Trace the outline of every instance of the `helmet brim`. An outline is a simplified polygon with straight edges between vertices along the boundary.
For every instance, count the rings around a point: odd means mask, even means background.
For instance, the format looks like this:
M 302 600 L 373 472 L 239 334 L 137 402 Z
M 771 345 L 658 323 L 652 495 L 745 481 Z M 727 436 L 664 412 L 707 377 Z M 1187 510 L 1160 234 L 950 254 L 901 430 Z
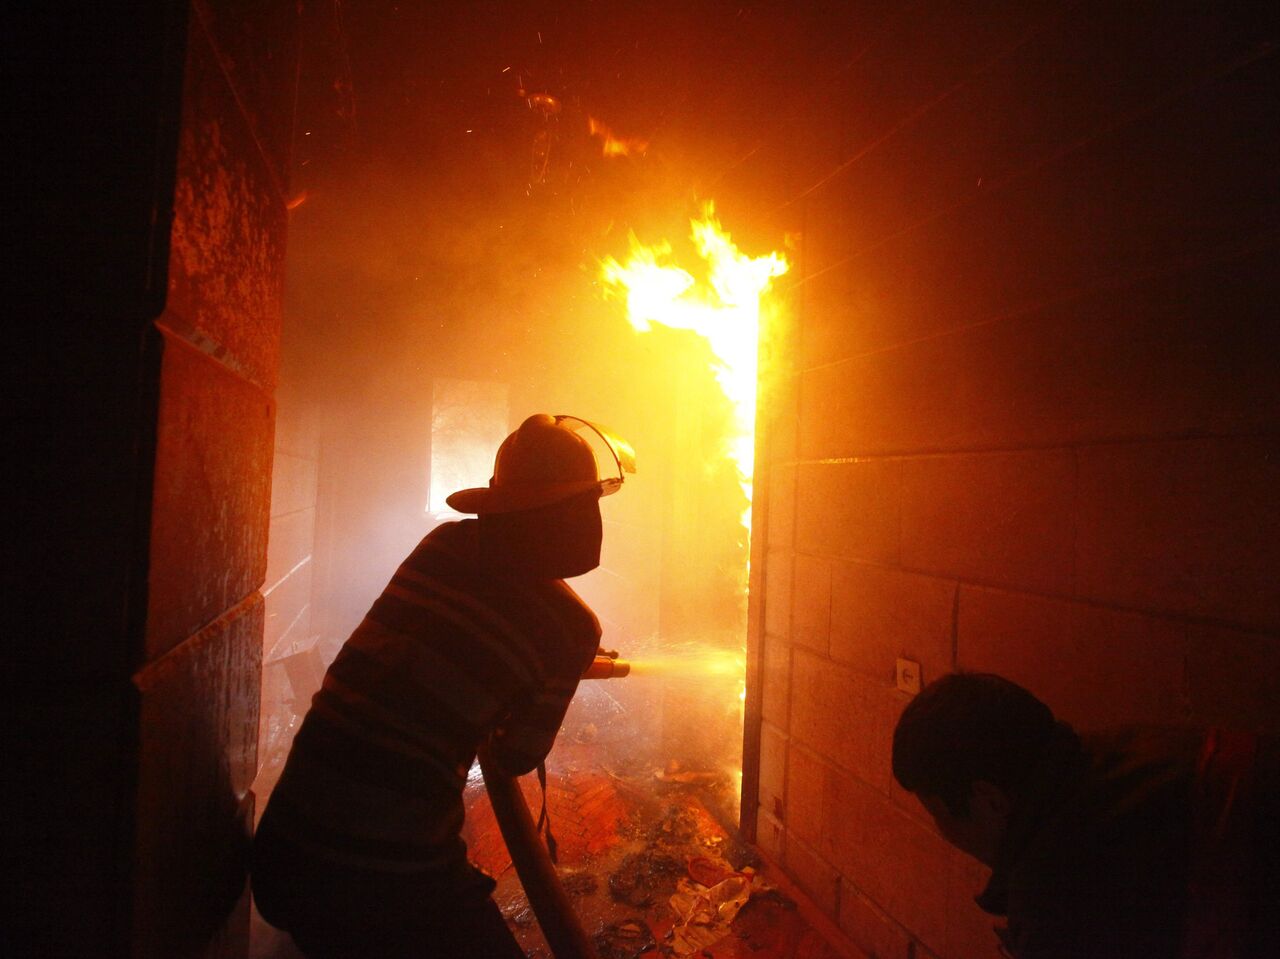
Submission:
M 484 487 L 463 489 L 450 494 L 446 499 L 447 505 L 458 512 L 473 514 L 498 514 L 533 509 L 553 504 L 591 490 L 601 490 L 602 485 L 599 480 L 584 479 L 559 483 L 502 487 Z

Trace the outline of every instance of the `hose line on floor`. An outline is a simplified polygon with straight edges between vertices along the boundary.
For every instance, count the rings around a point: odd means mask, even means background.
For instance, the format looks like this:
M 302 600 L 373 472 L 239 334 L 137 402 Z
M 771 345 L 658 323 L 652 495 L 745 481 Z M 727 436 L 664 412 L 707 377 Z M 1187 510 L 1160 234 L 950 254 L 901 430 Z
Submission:
M 543 844 L 516 777 L 504 774 L 496 767 L 486 744 L 478 751 L 478 759 L 494 814 L 527 897 L 555 959 L 599 959 L 570 902 L 546 848 Z

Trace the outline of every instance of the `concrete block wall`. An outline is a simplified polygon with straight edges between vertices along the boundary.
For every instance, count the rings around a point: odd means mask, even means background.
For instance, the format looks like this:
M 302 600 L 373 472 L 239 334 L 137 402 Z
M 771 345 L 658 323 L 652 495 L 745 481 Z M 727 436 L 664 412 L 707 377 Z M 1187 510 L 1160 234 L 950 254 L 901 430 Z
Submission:
M 242 956 L 247 948 L 248 918 L 245 851 L 252 820 L 262 653 L 274 420 L 285 237 L 284 173 L 289 139 L 292 9 L 287 3 L 248 8 L 199 2 L 192 8 L 186 55 L 166 309 L 155 324 L 162 342 L 144 657 L 132 680 L 141 700 L 133 878 L 132 955 Z
M 263 590 L 265 620 L 262 641 L 262 669 L 257 764 L 258 775 L 253 784 L 259 817 L 285 761 L 293 736 L 323 676 L 325 664 L 314 623 L 315 553 L 320 446 L 319 415 L 313 402 L 309 401 L 301 375 L 291 375 L 287 342 L 296 325 L 286 322 L 276 409 L 266 573 Z
M 747 742 L 758 739 L 758 788 L 743 817 L 762 845 L 868 956 L 995 956 L 994 923 L 972 904 L 986 872 L 942 842 L 920 805 L 891 781 L 890 734 L 907 695 L 894 688 L 895 658 L 920 662 L 925 682 L 953 669 L 993 670 L 1027 686 L 1078 727 L 1137 722 L 1279 728 L 1280 642 L 1280 381 L 1276 380 L 1280 134 L 1268 117 L 1280 71 L 1274 14 L 1205 4 L 865 5 L 812 17 L 808 73 L 784 80 L 776 101 L 790 103 L 732 179 L 769 228 L 800 231 L 789 324 L 763 413 L 754 584 Z

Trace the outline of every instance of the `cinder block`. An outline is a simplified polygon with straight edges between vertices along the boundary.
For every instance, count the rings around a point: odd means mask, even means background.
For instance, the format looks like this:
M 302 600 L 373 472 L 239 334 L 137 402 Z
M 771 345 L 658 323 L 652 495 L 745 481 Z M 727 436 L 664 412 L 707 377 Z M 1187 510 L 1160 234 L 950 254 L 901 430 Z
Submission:
M 798 466 L 796 538 L 797 549 L 809 553 L 898 566 L 899 554 L 902 465 L 900 461 L 874 460 L 865 462 L 837 463 L 803 463 Z M 805 415 L 821 415 L 821 410 L 812 410 Z
M 766 808 L 760 807 L 757 819 L 757 830 L 756 841 L 765 855 L 774 863 L 781 865 L 785 863 L 786 840 L 786 832 L 782 822 L 771 814 Z
M 1261 251 L 1243 263 L 1213 264 L 1172 277 L 1166 275 L 1062 303 L 1053 303 L 1000 323 L 984 324 L 825 364 L 806 373 L 806 388 L 822 396 L 826 415 L 802 422 L 801 449 L 830 457 L 870 456 L 898 452 L 1042 447 L 1160 435 L 1265 431 L 1280 417 L 1280 390 L 1274 389 L 1267 357 L 1275 355 L 1280 335 L 1263 313 L 1280 292 L 1280 282 Z
M 1095 447 L 1080 452 L 1080 521 L 1075 550 L 1080 593 L 1088 598 L 1139 608 L 1208 617 L 1254 629 L 1280 632 L 1280 590 L 1276 590 L 1276 571 L 1280 566 L 1280 445 L 1274 437 L 1177 441 Z
M 856 947 L 870 959 L 915 959 L 910 936 L 895 922 L 850 882 L 845 881 L 840 884 L 839 925 Z
M 838 771 L 832 775 L 825 811 L 831 833 L 834 864 L 850 882 L 924 941 L 938 947 L 945 942 L 945 916 L 930 912 L 925 904 L 935 906 L 946 899 L 942 865 L 947 859 L 938 839 L 923 825 L 897 810 L 880 793 L 853 776 Z
M 313 564 L 308 562 L 282 581 L 264 597 L 266 610 L 264 634 L 264 655 L 269 658 L 283 653 L 290 644 L 307 636 L 310 631 L 313 578 Z
M 836 771 L 831 775 L 825 817 L 831 826 L 834 847 L 832 861 L 842 876 L 933 951 L 942 956 L 982 955 L 973 949 L 975 941 L 994 945 L 989 920 L 971 900 L 981 887 L 972 862 L 951 848 L 931 827 L 903 812 L 877 791 L 855 777 Z
M 1206 31 L 1202 17 L 1171 10 L 1156 29 L 1134 23 L 1143 14 L 1125 5 L 1090 3 L 1061 12 L 1061 26 L 1028 33 L 916 120 L 900 128 L 852 164 L 806 204 L 806 238 L 829 231 L 809 225 L 823 215 L 844 227 L 864 248 L 938 216 L 943 211 L 990 202 L 990 192 L 1009 189 L 1004 180 L 1015 173 L 1034 180 L 1033 193 L 1043 198 L 1071 190 L 1073 203 L 1046 203 L 1056 212 L 1076 206 L 1075 216 L 1116 246 L 1141 236 L 1144 217 L 1120 216 L 1087 191 L 1087 179 L 1070 167 L 1082 151 L 1093 164 L 1109 153 L 1145 157 L 1153 170 L 1128 173 L 1136 182 L 1125 191 L 1145 214 L 1146 230 L 1158 230 L 1159 198 L 1170 196 L 1169 171 L 1209 164 L 1248 166 L 1254 159 L 1214 155 L 1235 152 L 1226 145 L 1259 135 L 1248 128 L 1258 118 L 1236 108 L 1215 111 L 1219 116 L 1191 121 L 1240 130 L 1192 140 L 1178 134 L 1187 109 L 1161 111 L 1138 126 L 1137 143 L 1124 143 L 1124 136 L 1093 136 L 1109 123 L 1146 106 L 1204 71 L 1237 59 L 1248 50 L 1258 26 L 1245 17 Z M 913 323 L 906 331 L 897 306 L 929 305 L 900 265 L 901 278 L 881 270 L 859 269 L 879 281 L 883 315 L 853 312 L 842 322 L 846 344 L 831 343 L 820 355 L 832 359 L 883 346 L 924 331 Z M 985 234 L 970 232 L 970 247 L 1008 269 L 1009 257 L 1025 257 L 1024 274 L 1040 262 L 1048 284 L 1069 268 L 1030 244 L 1017 244 L 1010 234 L 984 244 Z M 935 268 L 953 273 L 947 279 L 960 288 L 972 268 L 958 268 L 958 259 L 941 258 Z M 1205 210 L 1250 209 L 1255 203 L 1222 203 L 1220 197 Z M 1039 231 L 1022 232 L 1022 237 L 1072 231 L 1055 222 Z M 1204 193 L 1244 191 L 1248 185 L 1215 184 Z M 950 31 L 968 37 L 972 23 Z M 1093 140 L 1083 151 L 1062 147 Z M 855 221 L 845 226 L 846 210 L 858 213 Z M 1149 141 L 1173 140 L 1154 151 Z M 1042 179 L 1028 167 L 1046 165 Z M 947 310 L 937 309 L 936 320 L 944 321 Z M 898 50 L 897 38 L 882 47 Z M 1199 156 L 1170 159 L 1185 151 Z M 956 298 L 943 296 L 937 302 L 945 305 Z M 1045 164 L 1056 152 L 1062 159 Z M 1215 221 L 1208 216 L 1194 226 Z
M 761 727 L 759 766 L 759 802 L 774 815 L 785 820 L 786 816 L 784 799 L 785 795 L 788 741 L 785 733 L 768 722 L 762 722 Z
M 792 710 L 790 732 L 793 741 L 803 744 L 828 760 L 854 772 L 867 782 L 887 793 L 889 789 L 891 743 L 893 726 L 905 700 L 894 689 L 804 650 L 796 649 L 792 661 Z
M 829 917 L 835 919 L 838 910 L 840 887 L 840 877 L 835 868 L 815 851 L 800 840 L 792 836 L 786 848 L 786 870 L 820 910 Z
M 785 640 L 769 635 L 764 639 L 763 665 L 761 679 L 762 701 L 762 716 L 783 731 L 789 729 L 791 648 Z
M 1273 201 L 1265 192 L 1267 157 L 1274 155 L 1276 131 L 1263 115 L 1262 92 L 1275 82 L 1275 65 L 1262 58 L 1198 88 L 1175 109 L 1146 110 L 1137 122 L 1124 123 L 1003 183 L 987 181 L 975 202 L 955 204 L 940 214 L 922 218 L 879 243 L 867 242 L 850 265 L 867 298 L 880 301 L 885 327 L 863 328 L 859 350 L 882 348 L 997 318 L 1024 314 L 1050 301 L 1166 270 L 1169 264 L 1207 258 L 1211 251 L 1235 252 L 1244 234 L 1238 224 Z M 875 177 L 866 186 L 879 191 L 895 181 Z M 934 177 L 931 169 L 916 177 Z
M 1020 452 L 912 458 L 903 463 L 902 524 L 902 566 L 977 581 L 989 585 L 1020 587 L 1041 592 L 1065 594 L 1071 592 L 1075 478 L 1072 452 L 1062 450 L 1037 450 Z
M 797 457 L 799 406 L 799 379 L 796 374 L 777 371 L 767 375 L 760 400 L 760 406 L 764 413 L 767 432 L 767 451 L 770 463 L 792 463 Z
M 765 581 L 765 608 L 764 613 L 765 629 L 768 634 L 789 639 L 791 632 L 792 583 L 793 560 L 790 552 L 774 551 L 767 554 L 763 573 Z
M 269 396 L 184 340 L 165 331 L 152 508 L 146 647 L 148 658 L 154 658 L 203 627 L 260 587 L 265 577 L 272 452 L 272 407 Z
M 281 357 L 281 380 L 276 389 L 277 412 L 275 436 L 275 448 L 277 455 L 284 454 L 318 464 L 320 453 L 320 423 L 322 412 L 307 394 L 304 384 L 294 381 L 301 376 L 290 376 L 288 369 L 290 353 Z M 284 319 L 284 330 L 290 330 L 289 318 Z M 305 336 L 305 331 L 297 330 L 295 336 Z
M 858 326 L 851 318 L 864 319 L 877 304 L 856 298 L 856 285 L 853 281 L 849 264 L 832 257 L 831 262 L 808 267 L 801 286 L 802 322 L 797 336 L 799 352 L 797 361 L 801 371 L 842 360 L 848 356 L 857 334 L 849 328 Z M 811 222 L 825 232 L 834 232 L 833 227 L 846 221 L 845 211 L 833 207 L 822 208 L 806 202 Z M 805 249 L 807 253 L 810 244 L 806 234 Z M 847 241 L 849 233 L 841 230 Z M 809 445 L 802 440 L 801 449 Z
M 1083 729 L 1128 723 L 1175 724 L 1186 721 L 1185 684 L 1186 626 L 1180 622 L 1028 595 L 966 586 L 961 588 L 959 612 L 958 665 L 965 670 L 997 673 L 1030 689 L 1064 719 Z
M 135 928 L 146 941 L 137 945 L 139 955 L 196 955 L 234 911 L 243 891 L 252 808 L 244 809 L 256 770 L 263 603 L 256 594 L 134 676 L 140 699 L 140 759 L 135 846 Z
M 798 553 L 794 559 L 791 640 L 794 645 L 803 646 L 825 654 L 829 644 L 831 607 L 831 565 L 829 560 Z
M 282 306 L 286 212 L 280 181 L 273 176 L 214 54 L 202 32 L 193 24 L 185 81 L 184 106 L 176 176 L 167 304 L 163 324 L 270 393 L 277 379 Z
M 318 470 L 318 460 L 297 456 L 280 450 L 278 429 L 280 425 L 278 417 L 276 424 L 277 434 L 273 461 L 271 495 L 271 517 L 281 517 L 300 510 L 314 509 L 316 505 Z
M 268 533 L 267 565 L 264 577 L 264 593 L 276 588 L 285 577 L 310 559 L 313 551 L 315 528 L 315 509 L 311 508 L 272 517 L 269 522 Z
M 896 658 L 903 657 L 920 663 L 925 683 L 953 669 L 952 617 L 957 586 L 954 582 L 866 564 L 838 562 L 833 565 L 830 655 L 833 659 L 881 682 L 892 682 Z
M 779 464 L 770 468 L 769 475 L 767 541 L 768 548 L 774 550 L 788 550 L 793 548 L 794 536 L 796 478 L 794 464 Z
M 1200 723 L 1280 733 L 1280 637 L 1192 624 L 1189 628 L 1190 647 L 1188 666 L 1190 706 L 1193 719 Z
M 961 426 L 970 413 L 963 392 L 956 389 L 956 381 L 968 376 L 962 354 L 945 354 L 938 343 L 928 342 L 824 364 L 801 374 L 804 400 L 822 411 L 821 415 L 805 416 L 801 420 L 800 447 L 802 457 L 846 457 L 879 455 L 924 449 L 955 448 L 963 444 L 964 434 Z
M 787 755 L 787 769 L 786 826 L 794 835 L 825 851 L 830 851 L 830 829 L 824 818 L 826 811 L 826 794 L 829 778 L 827 764 L 819 757 L 805 748 L 792 745 Z

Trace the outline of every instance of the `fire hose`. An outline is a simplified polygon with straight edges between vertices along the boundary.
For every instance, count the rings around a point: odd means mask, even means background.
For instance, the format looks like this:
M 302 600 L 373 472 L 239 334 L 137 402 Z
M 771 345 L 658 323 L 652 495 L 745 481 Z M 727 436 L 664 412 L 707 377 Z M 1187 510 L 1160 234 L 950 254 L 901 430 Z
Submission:
M 527 897 L 555 959 L 597 959 L 597 953 L 581 924 L 563 887 L 519 786 L 517 777 L 505 774 L 498 769 L 486 747 L 482 747 L 477 755 L 495 817 Z M 598 656 L 582 675 L 584 679 L 620 678 L 628 674 L 630 666 L 614 654 Z

